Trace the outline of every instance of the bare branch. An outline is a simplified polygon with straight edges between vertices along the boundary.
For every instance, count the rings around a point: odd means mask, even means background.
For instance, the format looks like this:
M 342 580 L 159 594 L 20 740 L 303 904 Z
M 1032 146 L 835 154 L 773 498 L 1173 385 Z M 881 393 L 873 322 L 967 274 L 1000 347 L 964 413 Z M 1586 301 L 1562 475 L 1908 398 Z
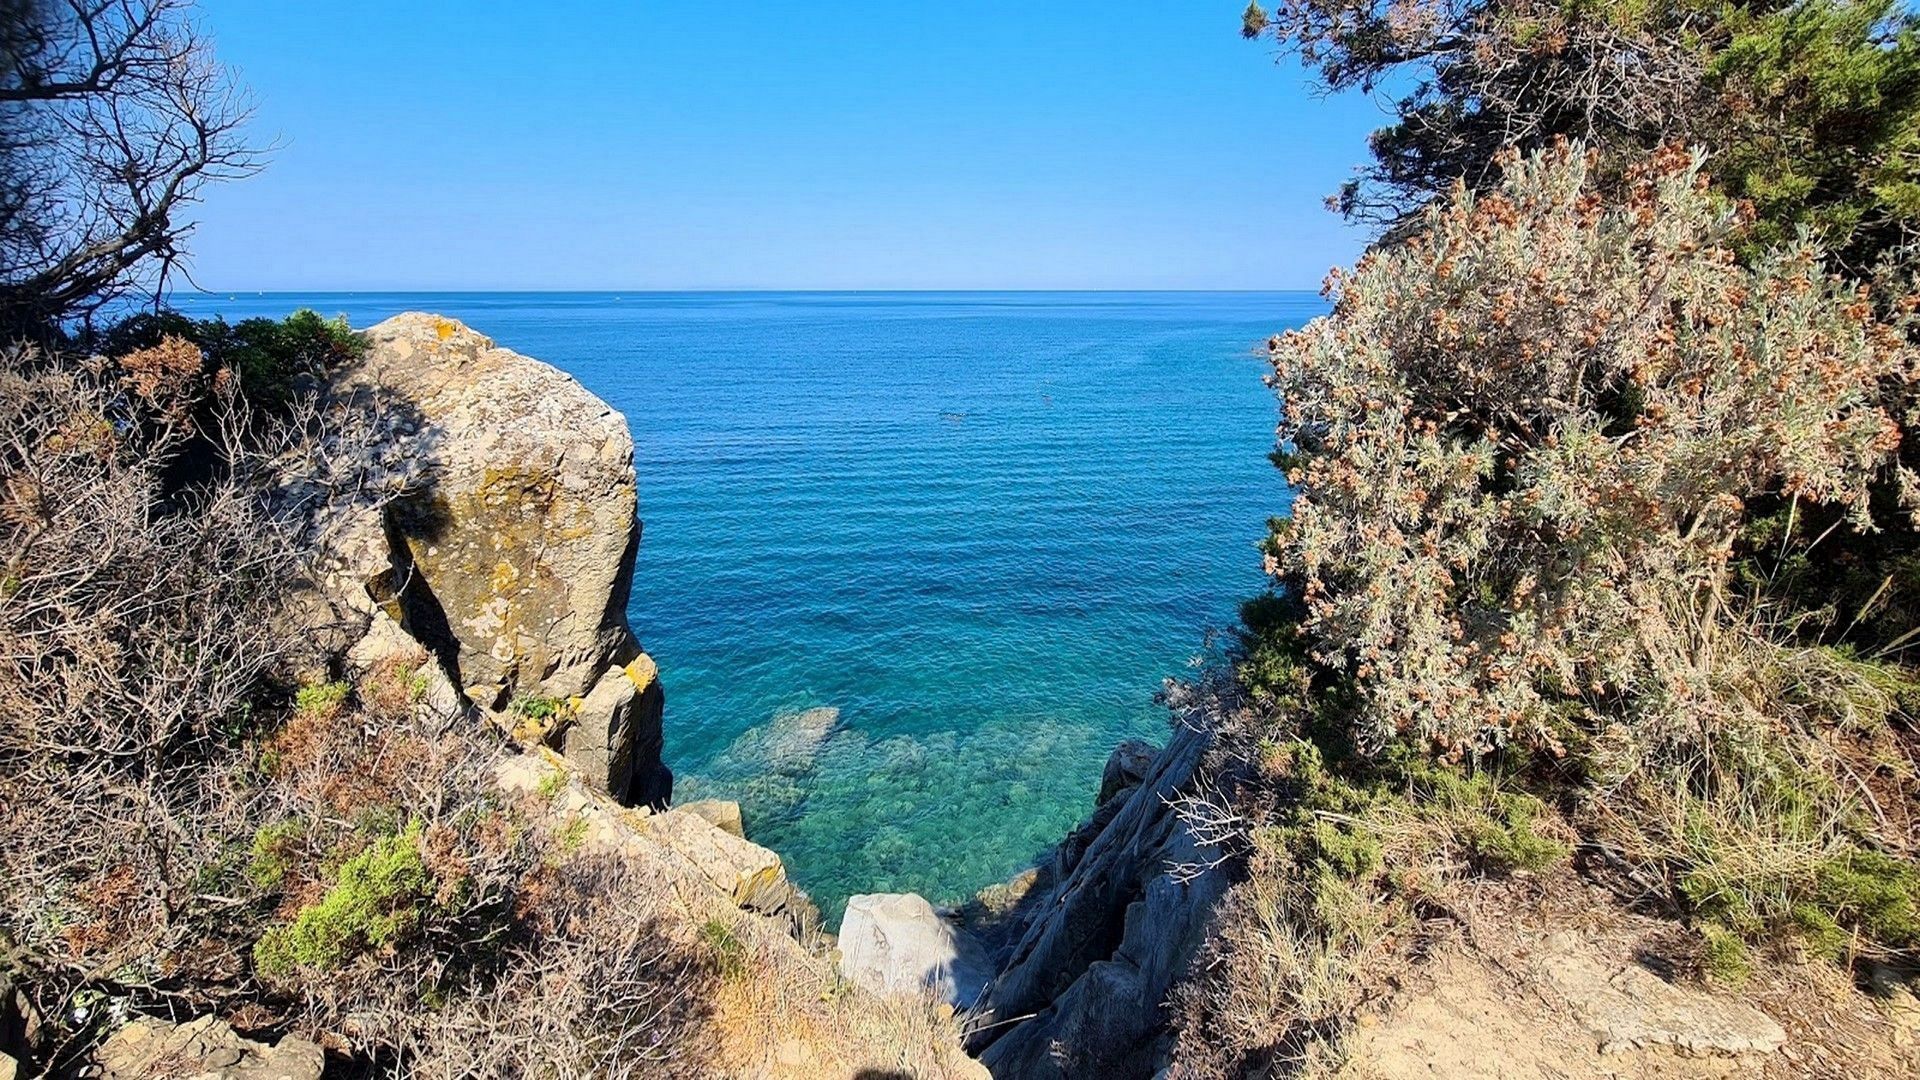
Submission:
M 163 296 L 193 224 L 184 216 L 205 184 L 247 176 L 261 168 L 265 152 L 240 134 L 251 110 L 201 39 L 185 0 L 0 0 L 0 45 L 6 53 L 0 72 L 0 225 L 0 333 L 26 336 L 131 299 L 153 302 Z

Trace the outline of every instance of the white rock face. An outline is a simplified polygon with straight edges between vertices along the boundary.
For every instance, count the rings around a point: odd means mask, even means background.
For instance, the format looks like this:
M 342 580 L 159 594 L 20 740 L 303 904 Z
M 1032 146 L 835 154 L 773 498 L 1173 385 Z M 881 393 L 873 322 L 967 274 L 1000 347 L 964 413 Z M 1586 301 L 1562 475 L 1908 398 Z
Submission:
M 853 983 L 878 993 L 916 993 L 929 988 L 941 999 L 958 1008 L 971 1008 L 992 971 L 983 947 L 972 935 L 945 920 L 921 895 L 909 894 L 859 894 L 849 899 L 839 934 L 841 972 Z

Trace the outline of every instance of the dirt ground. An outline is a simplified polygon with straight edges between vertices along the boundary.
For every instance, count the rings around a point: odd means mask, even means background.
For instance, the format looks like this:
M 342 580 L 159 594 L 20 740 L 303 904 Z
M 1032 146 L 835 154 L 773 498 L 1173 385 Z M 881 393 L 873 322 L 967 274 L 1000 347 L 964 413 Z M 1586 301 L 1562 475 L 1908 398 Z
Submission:
M 1499 1080 L 1638 1078 L 1653 1080 L 1734 1077 L 1920 1077 L 1920 1003 L 1895 974 L 1875 971 L 1864 987 L 1834 964 L 1790 956 L 1762 957 L 1751 979 L 1739 989 L 1712 986 L 1697 973 L 1699 938 L 1671 921 L 1625 912 L 1611 894 L 1567 872 L 1536 880 L 1481 883 L 1471 889 L 1392 993 L 1359 1020 L 1346 1036 L 1343 1080 L 1396 1080 L 1423 1077 Z

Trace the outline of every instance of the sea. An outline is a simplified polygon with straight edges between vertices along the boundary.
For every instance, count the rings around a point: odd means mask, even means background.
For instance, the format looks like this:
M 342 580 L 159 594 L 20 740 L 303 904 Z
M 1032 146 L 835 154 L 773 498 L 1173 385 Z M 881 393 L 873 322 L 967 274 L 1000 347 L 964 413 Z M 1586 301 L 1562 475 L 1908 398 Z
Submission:
M 1263 582 L 1258 545 L 1270 517 L 1288 512 L 1289 489 L 1269 461 L 1278 406 L 1263 382 L 1265 339 L 1325 312 L 1316 293 L 1096 292 L 338 293 L 176 294 L 174 306 L 197 317 L 281 316 L 304 306 L 364 327 L 403 310 L 437 312 L 569 373 L 624 414 L 633 432 L 643 526 L 629 620 L 662 671 L 667 759 L 677 776 L 676 799 L 738 799 L 750 838 L 777 850 L 834 926 L 850 893 L 913 891 L 952 904 L 1031 865 L 1089 811 L 1109 749 L 1126 738 L 1165 740 L 1169 717 L 1155 699 L 1167 679 L 1185 677 Z

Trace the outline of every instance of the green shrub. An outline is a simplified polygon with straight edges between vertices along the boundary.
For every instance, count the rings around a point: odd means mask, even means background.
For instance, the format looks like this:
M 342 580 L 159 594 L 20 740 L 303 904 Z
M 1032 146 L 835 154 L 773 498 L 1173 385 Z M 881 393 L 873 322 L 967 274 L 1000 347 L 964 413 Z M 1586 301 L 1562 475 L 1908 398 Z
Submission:
M 1745 983 L 1751 974 L 1753 966 L 1751 950 L 1738 934 L 1711 925 L 1705 931 L 1706 945 L 1702 958 L 1703 971 L 1713 980 L 1729 986 L 1737 987 Z
M 1234 669 L 1237 682 L 1258 702 L 1272 704 L 1302 703 L 1307 696 L 1311 679 L 1310 657 L 1300 625 L 1305 613 L 1297 598 L 1281 593 L 1270 593 L 1242 603 Z
M 251 857 L 248 867 L 248 878 L 262 889 L 274 889 L 280 886 L 292 864 L 293 847 L 305 836 L 307 827 L 305 822 L 297 817 L 262 826 L 255 832 L 251 845 Z
M 325 715 L 340 707 L 352 692 L 351 685 L 344 681 L 334 681 L 299 687 L 295 695 L 295 707 L 299 712 L 312 716 Z
M 699 935 L 702 945 L 714 960 L 724 977 L 736 977 L 745 972 L 747 963 L 747 951 L 745 945 L 729 924 L 719 917 L 707 919 L 700 927 Z
M 351 330 L 343 317 L 328 320 L 309 309 L 301 309 L 280 322 L 263 318 L 246 319 L 229 327 L 220 319 L 198 325 L 204 336 L 202 344 L 217 362 L 239 372 L 250 396 L 267 402 L 283 402 L 291 396 L 293 377 L 302 374 L 320 374 L 365 350 L 363 340 Z
M 1428 203 L 1447 200 L 1457 182 L 1482 191 L 1498 185 L 1497 154 L 1512 145 L 1531 152 L 1572 137 L 1586 140 L 1609 187 L 1620 184 L 1647 149 L 1669 142 L 1700 146 L 1714 156 L 1726 192 L 1750 200 L 1758 219 L 1749 253 L 1792 240 L 1798 228 L 1808 226 L 1849 266 L 1861 269 L 1900 249 L 1920 219 L 1920 31 L 1920 15 L 1893 0 L 1804 0 L 1795 4 L 1672 0 L 1571 4 L 1555 0 L 1471 0 L 1425 9 L 1415 18 L 1392 0 L 1291 0 L 1269 12 L 1254 3 L 1243 13 L 1242 32 L 1251 38 L 1270 33 L 1334 89 L 1402 85 L 1408 92 L 1392 104 L 1393 121 L 1370 140 L 1374 161 L 1340 193 L 1339 207 L 1352 218 L 1410 228 Z
M 320 901 L 301 910 L 289 924 L 271 929 L 257 943 L 253 953 L 257 967 L 270 974 L 283 975 L 300 968 L 331 971 L 364 950 L 393 943 L 418 927 L 434 884 L 421 855 L 418 825 L 379 839 L 340 866 L 337 879 Z
M 585 844 L 590 833 L 590 824 L 584 816 L 573 816 L 559 836 L 560 849 L 564 853 L 570 855 L 578 852 Z
M 291 402 L 296 378 L 303 375 L 319 376 L 364 352 L 367 344 L 342 318 L 327 319 L 308 309 L 300 309 L 282 320 L 255 317 L 230 324 L 222 317 L 199 321 L 172 311 L 135 315 L 106 329 L 83 336 L 79 346 L 112 357 L 154 346 L 169 336 L 183 339 L 200 348 L 207 372 L 229 371 L 239 378 L 241 392 L 254 405 L 276 410 Z
M 1812 903 L 1802 903 L 1794 907 L 1791 913 L 1791 923 L 1800 940 L 1813 954 L 1837 961 L 1845 959 L 1852 936 L 1835 919 L 1831 913 Z M 1709 932 L 1732 933 L 1710 925 Z
M 1479 869 L 1496 872 L 1545 870 L 1569 857 L 1569 845 L 1538 830 L 1549 809 L 1537 796 L 1519 790 L 1487 768 L 1472 770 L 1405 753 L 1366 757 L 1330 755 L 1310 740 L 1297 740 L 1283 748 L 1269 748 L 1263 755 L 1269 775 L 1283 775 L 1287 796 L 1272 826 L 1257 831 L 1258 844 L 1308 868 L 1308 878 L 1353 882 L 1368 880 L 1388 865 L 1385 834 L 1396 834 L 1404 856 L 1448 846 L 1466 852 Z
M 1920 945 L 1920 864 L 1866 848 L 1852 847 L 1825 861 L 1817 870 L 1810 902 L 1831 916 L 1834 922 L 1852 927 L 1871 940 L 1902 949 Z
M 1338 879 L 1353 880 L 1365 877 L 1379 870 L 1382 864 L 1382 855 L 1379 837 L 1363 825 L 1317 820 L 1310 826 L 1309 851 Z
M 1465 831 L 1465 838 L 1470 849 L 1483 864 L 1502 870 L 1542 871 L 1568 858 L 1571 850 L 1565 843 L 1539 835 L 1535 827 L 1544 806 L 1538 798 L 1521 793 L 1501 793 Z
M 544 725 L 548 722 L 563 715 L 566 710 L 566 702 L 557 698 L 526 695 L 515 699 L 510 703 L 509 710 L 512 715 Z
M 1746 748 L 1726 739 L 1710 758 L 1721 775 L 1709 791 L 1670 784 L 1663 799 L 1641 785 L 1629 789 L 1640 799 L 1625 806 L 1650 837 L 1637 842 L 1643 854 L 1674 866 L 1679 896 L 1693 913 L 1712 927 L 1751 938 L 1790 931 L 1817 953 L 1843 959 L 1858 947 L 1904 949 L 1920 945 L 1920 865 L 1863 845 L 1860 839 L 1872 826 L 1832 775 L 1818 765 L 1818 743 L 1803 741 L 1799 756 L 1789 750 L 1783 734 L 1753 736 L 1759 746 Z

